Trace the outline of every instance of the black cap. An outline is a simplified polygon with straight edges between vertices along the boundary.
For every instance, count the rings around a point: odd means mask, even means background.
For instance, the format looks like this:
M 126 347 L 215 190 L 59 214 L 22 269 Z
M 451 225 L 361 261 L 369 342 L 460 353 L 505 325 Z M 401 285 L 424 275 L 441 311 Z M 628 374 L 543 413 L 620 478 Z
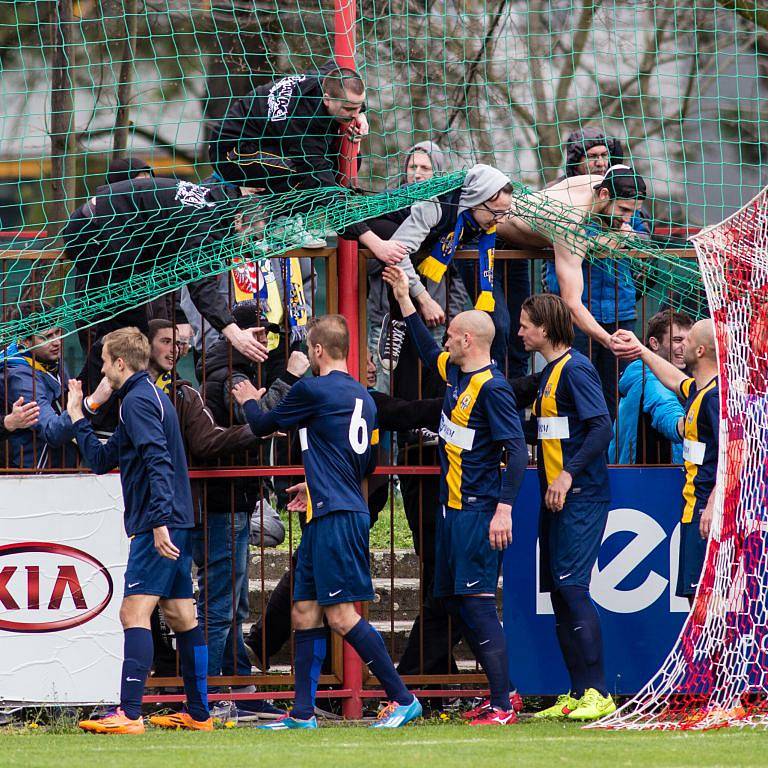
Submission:
M 233 318 L 238 326 L 242 329 L 247 329 L 262 326 L 264 319 L 264 312 L 261 308 L 258 299 L 247 299 L 236 304 L 232 311 Z
M 608 190 L 612 199 L 646 199 L 646 185 L 644 179 L 629 166 L 620 164 L 611 166 L 607 171 L 601 182 L 593 187 L 597 190 L 604 188 Z
M 134 178 L 137 175 L 142 172 L 148 173 L 154 175 L 152 167 L 142 160 L 136 157 L 128 156 L 129 157 L 112 160 L 109 164 L 106 176 L 106 184 L 111 185 Z

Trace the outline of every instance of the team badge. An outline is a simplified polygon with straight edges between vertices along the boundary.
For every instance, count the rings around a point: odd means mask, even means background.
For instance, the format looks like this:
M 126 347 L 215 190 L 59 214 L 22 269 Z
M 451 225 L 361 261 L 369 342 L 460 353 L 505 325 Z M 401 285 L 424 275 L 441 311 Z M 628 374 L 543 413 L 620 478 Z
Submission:
M 462 411 L 466 411 L 470 406 L 472 402 L 472 396 L 467 394 L 460 400 L 459 407 Z

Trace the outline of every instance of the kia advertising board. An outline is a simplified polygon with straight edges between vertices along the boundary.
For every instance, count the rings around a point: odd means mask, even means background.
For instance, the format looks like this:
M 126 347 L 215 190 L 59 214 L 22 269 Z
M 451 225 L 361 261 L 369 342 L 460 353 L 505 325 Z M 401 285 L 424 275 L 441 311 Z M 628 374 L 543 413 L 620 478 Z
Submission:
M 119 697 L 119 664 L 122 660 L 123 638 L 119 615 L 129 543 L 123 529 L 123 505 L 118 475 L 0 477 L 0 694 L 0 702 L 79 703 L 116 702 Z
M 612 693 L 636 693 L 658 670 L 676 640 L 688 612 L 688 602 L 674 595 L 677 576 L 683 473 L 682 468 L 646 468 L 622 467 L 610 469 L 611 501 L 609 517 L 598 561 L 592 573 L 591 594 L 601 616 L 608 686 Z M 504 556 L 504 626 L 508 642 L 511 679 L 523 694 L 559 694 L 568 691 L 568 679 L 556 639 L 554 620 L 549 594 L 539 591 L 538 552 L 538 516 L 539 488 L 535 470 L 528 470 L 513 515 L 513 543 Z

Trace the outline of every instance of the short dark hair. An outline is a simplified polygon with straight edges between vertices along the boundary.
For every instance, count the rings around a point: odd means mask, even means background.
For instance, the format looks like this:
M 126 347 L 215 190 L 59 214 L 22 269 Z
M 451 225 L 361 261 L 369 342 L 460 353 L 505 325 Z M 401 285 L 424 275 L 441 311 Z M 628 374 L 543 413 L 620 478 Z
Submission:
M 310 346 L 317 344 L 321 345 L 331 358 L 337 360 L 344 360 L 349 354 L 349 332 L 347 322 L 343 315 L 335 314 L 330 314 L 310 319 L 307 342 Z
M 574 332 L 571 314 L 564 300 L 558 295 L 547 293 L 529 296 L 522 304 L 522 308 L 528 315 L 531 321 L 535 326 L 543 328 L 549 341 L 555 346 L 572 346 L 574 339 Z
M 660 341 L 673 325 L 683 328 L 688 329 L 692 328 L 694 322 L 692 318 L 684 313 L 669 309 L 665 309 L 658 312 L 651 317 L 648 322 L 646 332 L 646 344 L 649 343 L 650 338 L 655 338 Z
M 174 328 L 175 324 L 170 319 L 164 318 L 158 318 L 149 321 L 148 325 L 147 338 L 150 343 L 151 344 L 158 333 L 168 328 Z
M 322 91 L 333 99 L 345 99 L 347 91 L 357 96 L 363 96 L 365 92 L 365 85 L 359 74 L 353 70 L 348 68 L 339 67 L 329 72 L 323 79 L 322 84 Z
M 144 161 L 137 157 L 130 156 L 123 158 L 117 158 L 112 160 L 109 164 L 106 176 L 106 184 L 112 185 L 135 178 L 139 173 L 147 173 L 151 176 L 154 176 L 154 171 L 152 167 Z

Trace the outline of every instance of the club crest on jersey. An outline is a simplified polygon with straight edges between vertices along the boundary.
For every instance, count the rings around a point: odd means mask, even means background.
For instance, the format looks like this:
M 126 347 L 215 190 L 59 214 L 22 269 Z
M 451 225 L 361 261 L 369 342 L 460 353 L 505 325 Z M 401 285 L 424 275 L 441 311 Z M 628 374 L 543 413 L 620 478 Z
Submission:
M 459 404 L 459 408 L 463 411 L 465 411 L 471 406 L 473 399 L 470 394 L 466 394 L 461 400 Z
M 553 386 L 552 382 L 548 382 L 543 391 L 543 397 L 550 397 L 552 392 Z

